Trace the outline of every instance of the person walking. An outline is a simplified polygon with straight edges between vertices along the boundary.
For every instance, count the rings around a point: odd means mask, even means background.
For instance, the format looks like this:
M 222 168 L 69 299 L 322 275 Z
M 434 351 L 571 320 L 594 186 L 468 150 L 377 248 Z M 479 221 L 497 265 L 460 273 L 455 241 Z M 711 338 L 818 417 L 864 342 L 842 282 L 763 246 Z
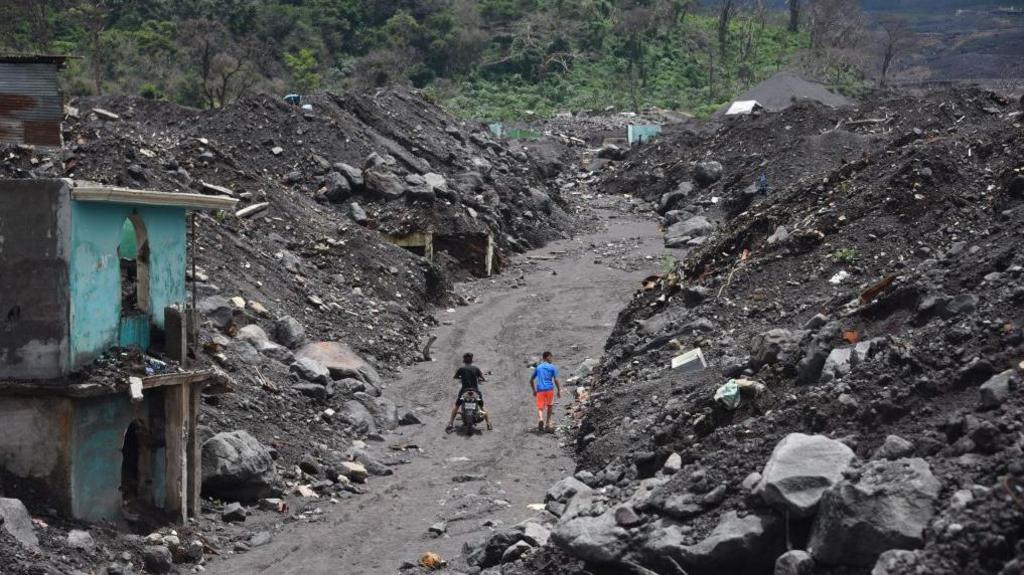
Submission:
M 530 386 L 536 402 L 538 417 L 538 430 L 543 431 L 554 432 L 551 421 L 555 397 L 561 398 L 559 374 L 557 367 L 552 363 L 554 357 L 549 350 L 542 353 L 542 362 L 536 366 L 530 380 Z
M 474 390 L 480 398 L 479 402 L 482 414 L 485 420 L 488 430 L 493 430 L 489 414 L 484 408 L 483 396 L 479 388 L 479 382 L 486 381 L 482 372 L 477 366 L 473 365 L 474 357 L 472 353 L 464 353 L 463 360 L 464 365 L 455 372 L 454 379 L 460 380 L 461 385 L 446 428 L 446 432 L 451 433 L 454 429 L 454 421 L 463 402 L 463 394 L 470 389 Z

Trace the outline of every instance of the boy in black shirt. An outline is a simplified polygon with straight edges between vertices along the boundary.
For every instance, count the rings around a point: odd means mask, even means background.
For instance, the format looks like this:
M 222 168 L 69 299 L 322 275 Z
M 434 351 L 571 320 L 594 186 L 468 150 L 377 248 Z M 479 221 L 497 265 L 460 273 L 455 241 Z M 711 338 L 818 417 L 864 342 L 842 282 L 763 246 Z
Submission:
M 479 383 L 485 380 L 483 373 L 479 368 L 473 365 L 473 353 L 466 353 L 463 357 L 464 365 L 455 372 L 454 379 L 460 379 L 461 386 L 447 426 L 445 431 L 451 433 L 454 429 L 454 421 L 463 402 L 462 395 L 469 389 L 475 390 L 480 398 L 481 413 L 484 417 L 488 431 L 493 429 L 488 413 L 484 408 L 483 396 L 479 388 Z

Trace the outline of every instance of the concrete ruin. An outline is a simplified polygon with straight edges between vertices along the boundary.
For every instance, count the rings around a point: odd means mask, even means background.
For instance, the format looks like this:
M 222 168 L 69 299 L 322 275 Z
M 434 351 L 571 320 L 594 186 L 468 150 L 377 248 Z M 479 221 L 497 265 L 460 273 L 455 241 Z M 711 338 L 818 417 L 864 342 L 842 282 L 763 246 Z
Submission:
M 44 486 L 57 509 L 79 519 L 120 521 L 155 512 L 181 522 L 198 515 L 201 471 L 197 421 L 202 391 L 223 391 L 231 385 L 226 376 L 212 370 L 188 369 L 187 216 L 189 209 L 232 209 L 236 199 L 122 189 L 57 180 L 0 180 L 0 420 L 5 424 L 0 439 L 0 470 Z
M 478 277 L 489 277 L 496 271 L 495 256 L 495 242 L 491 233 L 480 231 L 441 233 L 434 231 L 420 231 L 402 234 L 386 234 L 385 236 L 389 242 L 433 262 L 437 252 L 442 252 L 456 262 L 459 267 Z

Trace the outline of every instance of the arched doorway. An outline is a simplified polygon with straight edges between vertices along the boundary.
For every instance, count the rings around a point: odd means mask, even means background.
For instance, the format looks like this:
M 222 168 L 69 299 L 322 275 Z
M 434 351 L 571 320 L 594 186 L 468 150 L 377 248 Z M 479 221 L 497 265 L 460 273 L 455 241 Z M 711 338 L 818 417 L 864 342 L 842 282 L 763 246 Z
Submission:
M 125 507 L 131 508 L 150 503 L 152 498 L 152 456 L 149 432 L 141 421 L 135 420 L 128 427 L 125 434 L 122 450 L 121 481 L 120 488 L 122 496 L 122 502 Z
M 120 323 L 119 346 L 145 349 L 149 347 L 150 337 L 149 243 L 145 224 L 138 214 L 132 214 L 124 220 L 120 232 L 118 248 L 118 257 L 120 268 Z

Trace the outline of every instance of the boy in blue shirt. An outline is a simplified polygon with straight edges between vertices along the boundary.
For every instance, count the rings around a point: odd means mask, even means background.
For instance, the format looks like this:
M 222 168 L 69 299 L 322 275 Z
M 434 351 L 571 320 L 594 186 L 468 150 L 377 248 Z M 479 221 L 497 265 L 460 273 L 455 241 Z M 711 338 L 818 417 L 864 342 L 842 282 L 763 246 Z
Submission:
M 538 416 L 538 430 L 543 431 L 554 432 L 551 421 L 555 396 L 561 397 L 559 374 L 557 367 L 552 364 L 553 356 L 549 350 L 542 353 L 542 362 L 536 366 L 530 380 L 530 386 L 536 401 Z

